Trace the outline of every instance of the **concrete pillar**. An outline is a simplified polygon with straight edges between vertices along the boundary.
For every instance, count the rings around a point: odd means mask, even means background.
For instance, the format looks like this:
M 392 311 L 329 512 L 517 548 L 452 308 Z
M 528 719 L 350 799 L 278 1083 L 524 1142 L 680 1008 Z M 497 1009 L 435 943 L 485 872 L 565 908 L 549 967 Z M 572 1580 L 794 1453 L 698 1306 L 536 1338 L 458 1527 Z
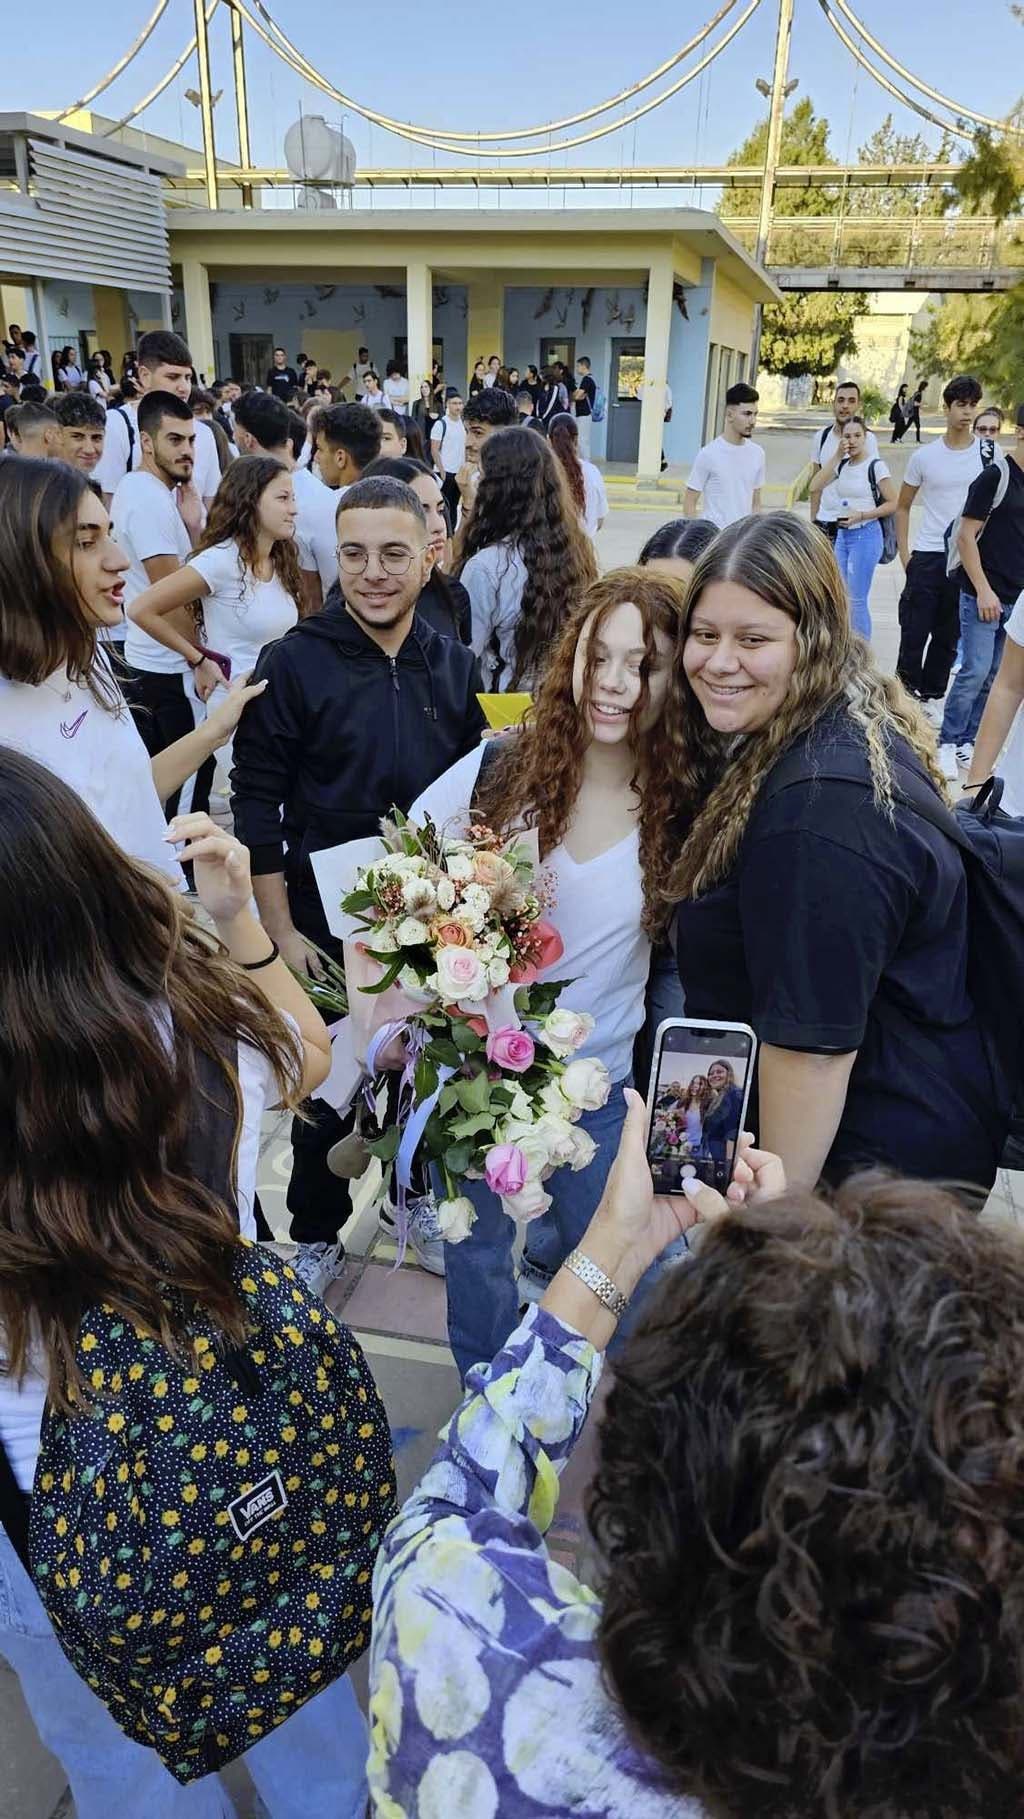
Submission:
M 423 260 L 408 263 L 406 271 L 406 309 L 407 365 L 410 394 L 409 410 L 418 397 L 420 383 L 431 380 L 432 368 L 432 271 Z
M 637 475 L 639 480 L 655 479 L 659 477 L 663 436 L 665 388 L 668 372 L 674 270 L 671 252 L 657 253 L 650 266 L 646 317 L 644 381 L 642 398 Z
M 498 280 L 488 277 L 474 277 L 467 282 L 467 361 L 466 384 L 467 392 L 474 365 L 481 358 L 486 362 L 493 353 L 503 356 L 504 327 L 504 285 Z
M 182 260 L 182 272 L 185 314 L 185 335 L 201 384 L 209 384 L 215 376 L 215 355 L 208 274 L 206 265 L 195 260 Z
M 37 276 L 32 278 L 33 316 L 34 328 L 37 338 L 37 350 L 40 356 L 40 379 L 46 389 L 52 390 L 54 385 L 51 357 L 51 346 L 47 323 L 45 284 L 43 278 Z
M 115 371 L 119 371 L 121 359 L 132 345 L 128 311 L 127 293 L 123 290 L 102 286 L 93 286 L 94 321 L 98 348 L 107 350 L 111 353 Z

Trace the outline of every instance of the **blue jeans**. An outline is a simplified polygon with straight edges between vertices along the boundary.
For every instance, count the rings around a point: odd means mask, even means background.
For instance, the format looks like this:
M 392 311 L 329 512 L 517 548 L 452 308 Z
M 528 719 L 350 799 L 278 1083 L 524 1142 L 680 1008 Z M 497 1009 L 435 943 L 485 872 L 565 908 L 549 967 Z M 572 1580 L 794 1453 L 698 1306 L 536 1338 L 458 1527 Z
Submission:
M 515 1222 L 503 1211 L 500 1200 L 483 1181 L 463 1182 L 461 1189 L 472 1201 L 478 1215 L 469 1239 L 445 1247 L 449 1342 L 462 1380 L 475 1362 L 492 1360 L 519 1323 L 520 1298 L 513 1262 Z M 582 1116 L 579 1127 L 593 1137 L 598 1149 L 588 1168 L 575 1173 L 566 1167 L 556 1171 L 545 1184 L 553 1205 L 527 1226 L 521 1273 L 542 1288 L 549 1283 L 570 1251 L 580 1243 L 601 1197 L 619 1143 L 626 1109 L 622 1088 L 629 1080 L 613 1085 L 606 1106 Z M 687 1252 L 682 1239 L 657 1259 L 640 1281 L 609 1350 L 612 1354 L 636 1321 L 642 1301 L 663 1271 Z
M 236 1808 L 216 1773 L 184 1787 L 172 1777 L 155 1752 L 124 1736 L 107 1709 L 66 1660 L 34 1587 L 4 1532 L 0 1527 L 0 1653 L 17 1673 L 23 1694 L 44 1745 L 59 1759 L 68 1777 L 78 1819 L 107 1819 L 118 1810 L 155 1819 L 236 1819 Z M 368 1750 L 367 1727 L 347 1675 L 326 1688 L 247 1752 L 243 1761 L 273 1819 L 363 1819 L 368 1795 L 365 1766 Z
M 1000 663 L 1005 636 L 1004 626 L 1012 606 L 1004 603 L 999 621 L 986 622 L 980 619 L 976 597 L 961 590 L 959 606 L 962 656 L 961 664 L 946 701 L 940 736 L 940 744 L 974 743 L 990 688 Z
M 854 631 L 866 639 L 871 639 L 872 626 L 868 602 L 873 575 L 883 550 L 883 532 L 879 520 L 873 520 L 851 528 L 838 527 L 834 551 L 850 598 L 851 620 Z

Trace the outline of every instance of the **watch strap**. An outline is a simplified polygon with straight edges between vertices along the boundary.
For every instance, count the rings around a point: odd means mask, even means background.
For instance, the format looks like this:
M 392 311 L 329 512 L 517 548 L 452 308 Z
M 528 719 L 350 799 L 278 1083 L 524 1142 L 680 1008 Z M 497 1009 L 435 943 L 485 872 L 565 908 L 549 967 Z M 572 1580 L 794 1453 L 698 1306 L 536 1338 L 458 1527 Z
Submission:
M 590 1257 L 578 1248 L 571 1251 L 562 1264 L 595 1295 L 616 1320 L 620 1319 L 629 1306 L 629 1301 L 615 1283 Z

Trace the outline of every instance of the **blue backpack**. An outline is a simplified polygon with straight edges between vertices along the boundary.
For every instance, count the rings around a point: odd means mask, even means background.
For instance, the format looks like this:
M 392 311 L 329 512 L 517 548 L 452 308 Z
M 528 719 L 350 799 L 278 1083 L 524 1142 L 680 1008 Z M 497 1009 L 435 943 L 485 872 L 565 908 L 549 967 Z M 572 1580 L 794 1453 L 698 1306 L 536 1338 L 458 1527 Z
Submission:
M 591 410 L 592 420 L 596 423 L 602 422 L 605 418 L 607 410 L 607 393 L 597 384 Z

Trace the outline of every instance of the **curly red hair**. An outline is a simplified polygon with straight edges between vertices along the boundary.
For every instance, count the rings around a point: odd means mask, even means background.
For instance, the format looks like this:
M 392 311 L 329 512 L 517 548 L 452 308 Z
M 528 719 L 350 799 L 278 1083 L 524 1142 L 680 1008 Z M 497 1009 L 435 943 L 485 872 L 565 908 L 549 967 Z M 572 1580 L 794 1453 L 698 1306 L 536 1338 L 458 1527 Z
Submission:
M 537 827 L 542 858 L 563 840 L 580 790 L 589 735 L 586 720 L 574 698 L 573 679 L 576 652 L 583 629 L 591 623 L 583 693 L 589 699 L 593 680 L 596 634 L 607 615 L 626 602 L 635 605 L 642 619 L 644 646 L 640 693 L 630 716 L 630 739 L 636 758 L 633 784 L 640 798 L 639 829 L 645 928 L 653 937 L 665 927 L 668 908 L 659 888 L 678 855 L 681 833 L 664 715 L 643 733 L 639 730 L 650 696 L 649 673 L 656 654 L 656 631 L 668 637 L 674 648 L 681 634 L 685 589 L 680 583 L 635 566 L 611 571 L 587 589 L 567 622 L 550 658 L 539 693 L 522 732 L 508 739 L 501 753 L 481 777 L 476 805 L 481 818 L 498 833 L 509 833 L 516 825 Z

